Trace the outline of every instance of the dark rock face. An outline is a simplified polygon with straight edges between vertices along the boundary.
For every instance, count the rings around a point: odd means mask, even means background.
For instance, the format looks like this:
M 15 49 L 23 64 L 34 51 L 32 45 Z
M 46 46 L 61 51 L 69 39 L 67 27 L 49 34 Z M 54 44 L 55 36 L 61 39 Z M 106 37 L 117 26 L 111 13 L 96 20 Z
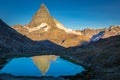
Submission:
M 20 51 L 24 50 L 23 51 L 27 48 L 29 47 L 29 43 L 32 41 L 27 38 L 24 38 L 26 37 L 22 35 L 11 28 L 1 20 L 0 21 L 0 42 L 1 46 L 2 46 L 6 48 L 10 51 L 12 52 L 13 51 L 22 50 Z

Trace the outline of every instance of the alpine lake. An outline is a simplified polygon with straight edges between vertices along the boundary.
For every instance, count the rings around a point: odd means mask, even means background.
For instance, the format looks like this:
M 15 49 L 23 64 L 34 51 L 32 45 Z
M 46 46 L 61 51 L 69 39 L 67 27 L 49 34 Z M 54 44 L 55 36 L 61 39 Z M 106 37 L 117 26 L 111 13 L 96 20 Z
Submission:
M 58 56 L 52 55 L 41 55 L 43 56 L 38 56 L 26 57 L 14 58 L 12 59 L 6 64 L 5 65 L 0 71 L 0 73 L 10 74 L 16 76 L 29 76 L 34 77 L 49 76 L 57 77 L 62 76 L 70 76 L 75 75 L 82 72 L 82 71 L 86 71 L 85 70 L 82 66 L 74 64 L 74 63 L 68 61 L 63 59 Z

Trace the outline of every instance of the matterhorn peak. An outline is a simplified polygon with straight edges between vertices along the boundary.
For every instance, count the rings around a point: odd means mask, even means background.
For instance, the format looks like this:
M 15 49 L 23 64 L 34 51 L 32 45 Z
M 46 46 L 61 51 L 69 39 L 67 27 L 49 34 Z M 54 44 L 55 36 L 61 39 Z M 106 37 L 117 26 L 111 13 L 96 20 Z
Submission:
M 44 8 L 48 10 L 45 4 L 43 2 L 40 7 L 40 8 Z
M 25 35 L 33 40 L 49 40 L 55 43 L 56 44 L 61 45 L 66 47 L 71 46 L 75 46 L 79 44 L 80 44 L 81 40 L 82 42 L 88 40 L 88 38 L 82 35 L 81 31 L 77 31 L 75 30 L 69 29 L 65 27 L 60 22 L 50 15 L 49 11 L 45 5 L 43 4 L 42 3 L 39 10 L 38 8 L 38 10 L 34 15 L 30 23 L 22 28 L 20 27 L 16 27 L 18 28 L 14 27 L 14 29 L 15 29 L 24 35 Z M 73 41 L 74 44 L 70 43 L 72 42 L 69 43 L 69 41 Z
M 46 26 L 50 26 L 55 27 L 55 23 L 52 17 L 51 17 L 49 12 L 47 8 L 43 3 L 40 7 L 40 8 L 35 14 L 33 17 L 31 22 L 29 23 L 28 28 L 33 28 L 29 31 L 33 30 L 32 31 L 38 30 L 36 29 L 41 29 L 42 26 L 42 28 Z
M 42 13 L 43 15 L 47 14 L 46 15 L 50 16 L 49 10 L 48 10 L 46 6 L 42 3 L 40 7 L 40 8 L 37 13 L 40 14 Z
M 49 12 L 47 8 L 44 4 L 41 4 L 40 8 L 33 17 L 31 22 L 29 24 L 27 28 L 29 32 L 38 31 L 38 30 L 41 31 L 39 30 L 45 31 L 45 32 L 50 30 L 51 28 L 52 30 L 57 28 L 58 29 L 65 31 L 67 33 L 73 34 L 82 35 L 81 32 L 76 32 L 71 29 L 68 29 L 64 27 L 61 23 L 52 17 L 51 17 Z

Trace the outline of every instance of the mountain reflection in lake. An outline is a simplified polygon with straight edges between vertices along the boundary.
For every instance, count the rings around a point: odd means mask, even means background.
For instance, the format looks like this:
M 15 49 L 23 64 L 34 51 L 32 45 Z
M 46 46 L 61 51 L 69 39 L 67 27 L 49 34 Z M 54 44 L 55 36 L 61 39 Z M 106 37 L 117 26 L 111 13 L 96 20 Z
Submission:
M 45 76 L 53 76 L 57 77 L 55 76 L 70 75 L 74 75 L 83 71 L 84 69 L 84 68 L 78 65 L 76 65 L 70 62 L 60 58 L 58 56 L 52 55 L 44 55 L 40 56 L 26 57 L 19 58 L 15 58 L 13 59 L 0 70 L 1 73 L 5 73 L 10 74 L 17 76 L 37 76 L 39 77 L 44 75 Z
M 50 66 L 51 62 L 56 60 L 57 56 L 53 55 L 48 55 L 50 56 L 46 55 L 48 56 L 38 56 L 32 57 L 32 59 L 36 66 L 38 67 L 42 74 L 43 75 L 47 72 Z

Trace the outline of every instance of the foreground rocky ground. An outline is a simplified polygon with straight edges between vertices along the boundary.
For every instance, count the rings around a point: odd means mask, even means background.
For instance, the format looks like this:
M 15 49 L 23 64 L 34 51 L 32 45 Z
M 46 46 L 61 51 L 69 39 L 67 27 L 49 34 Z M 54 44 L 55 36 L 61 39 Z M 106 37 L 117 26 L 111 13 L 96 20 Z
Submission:
M 120 78 L 120 36 L 115 36 L 105 39 L 100 40 L 96 42 L 91 43 L 85 46 L 77 47 L 72 48 L 68 49 L 70 53 L 66 54 L 64 57 L 68 59 L 69 60 L 70 60 L 79 64 L 81 64 L 87 68 L 88 68 L 88 72 L 83 73 L 85 74 L 84 76 L 90 79 L 105 80 L 119 80 Z
M 81 73 L 74 76 L 63 76 L 55 78 L 53 77 L 43 77 L 39 78 L 33 77 L 16 77 L 11 75 L 5 74 L 1 74 L 0 76 L 1 80 L 32 80 L 120 80 L 120 36 L 114 36 L 106 39 L 102 39 L 96 42 L 93 42 L 87 45 L 83 46 L 74 47 L 66 49 L 65 54 L 59 54 L 61 57 L 74 63 L 79 64 L 86 68 L 86 71 Z M 5 59 L 1 59 L 1 65 L 2 63 L 2 62 L 5 63 L 3 60 Z

